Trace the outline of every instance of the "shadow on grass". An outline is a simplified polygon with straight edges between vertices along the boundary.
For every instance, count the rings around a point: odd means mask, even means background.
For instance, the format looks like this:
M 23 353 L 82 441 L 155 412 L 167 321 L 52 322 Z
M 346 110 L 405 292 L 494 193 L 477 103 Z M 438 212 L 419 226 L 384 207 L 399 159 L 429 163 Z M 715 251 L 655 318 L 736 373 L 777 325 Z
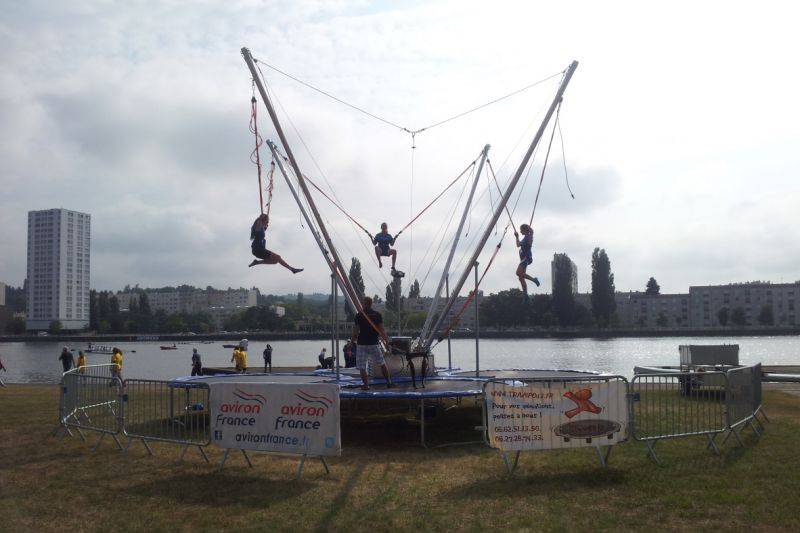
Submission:
M 314 487 L 314 483 L 301 480 L 271 479 L 255 475 L 247 471 L 240 474 L 235 472 L 186 473 L 160 478 L 151 482 L 131 486 L 127 492 L 147 498 L 157 497 L 171 500 L 177 503 L 218 507 L 231 505 L 258 508 L 267 508 L 276 503 L 298 497 Z
M 522 490 L 526 496 L 537 495 L 547 496 L 557 492 L 563 492 L 567 493 L 589 489 L 602 489 L 623 486 L 627 480 L 627 473 L 621 470 L 609 469 L 598 469 L 568 472 L 528 472 L 518 469 L 513 476 L 508 476 L 501 462 L 498 467 L 499 477 L 477 480 L 473 483 L 461 486 L 449 491 L 443 492 L 444 499 L 495 499 L 499 496 L 504 496 L 516 498 L 520 496 Z
M 351 472 L 345 484 L 336 496 L 331 502 L 328 510 L 322 518 L 316 529 L 319 531 L 327 531 L 331 529 L 331 525 L 341 510 L 345 509 L 351 492 L 358 482 L 366 466 L 366 463 L 360 463 L 355 470 Z

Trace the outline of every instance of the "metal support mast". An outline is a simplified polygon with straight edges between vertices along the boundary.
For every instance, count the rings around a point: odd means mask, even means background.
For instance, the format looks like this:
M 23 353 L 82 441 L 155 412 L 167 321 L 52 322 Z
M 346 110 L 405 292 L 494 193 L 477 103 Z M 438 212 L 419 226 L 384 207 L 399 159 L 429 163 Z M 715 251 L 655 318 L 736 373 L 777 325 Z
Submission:
M 306 184 L 304 176 L 290 147 L 271 101 L 265 89 L 259 76 L 249 49 L 242 47 L 241 52 L 272 121 L 300 187 L 312 213 L 329 252 L 331 256 L 330 266 L 337 282 L 357 312 L 361 311 L 362 307 L 357 294 L 349 280 L 347 273 L 334 245 Z
M 573 61 L 567 69 L 559 87 L 549 108 L 529 147 L 496 207 L 492 219 L 486 227 L 482 236 L 473 254 L 453 289 L 449 299 L 439 315 L 435 325 L 425 338 L 421 342 L 421 349 L 429 349 L 434 337 L 441 327 L 466 281 L 473 266 L 477 262 L 478 258 L 491 234 L 531 158 L 534 151 L 541 139 L 551 118 L 562 99 L 565 91 L 578 65 L 578 61 Z
M 419 335 L 419 342 L 427 337 L 432 325 L 433 319 L 439 304 L 442 290 L 449 275 L 449 270 L 457 248 L 472 202 L 486 160 L 490 149 L 490 145 L 486 144 L 481 153 L 480 160 L 470 192 L 468 197 L 447 259 L 442 272 L 442 276 L 439 282 L 427 316 L 422 329 Z

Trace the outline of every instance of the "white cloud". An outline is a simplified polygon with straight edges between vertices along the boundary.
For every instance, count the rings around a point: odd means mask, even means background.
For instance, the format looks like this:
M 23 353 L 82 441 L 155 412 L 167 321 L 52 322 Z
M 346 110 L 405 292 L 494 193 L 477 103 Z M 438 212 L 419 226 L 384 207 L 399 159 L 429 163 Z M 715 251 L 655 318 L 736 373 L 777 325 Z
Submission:
M 674 3 L 662 8 L 641 4 L 428 2 L 409 4 L 308 2 L 147 3 L 45 2 L 7 7 L 0 29 L 4 57 L 0 77 L 0 186 L 4 192 L 0 204 L 0 278 L 19 285 L 25 274 L 25 211 L 60 206 L 93 213 L 93 284 L 98 288 L 186 283 L 260 287 L 265 292 L 328 290 L 327 270 L 282 181 L 278 180 L 268 246 L 308 270 L 296 277 L 277 267 L 249 269 L 248 231 L 257 206 L 254 168 L 247 159 L 253 142 L 247 130 L 250 82 L 238 48 L 248 44 L 254 55 L 401 125 L 418 128 L 563 69 L 573 57 L 582 61 L 561 111 L 574 201 L 565 190 L 557 139 L 536 217 L 536 271 L 549 288 L 549 258 L 564 250 L 578 263 L 582 289 L 589 285 L 589 258 L 595 245 L 608 250 L 620 289 L 638 289 L 653 274 L 666 291 L 683 291 L 691 283 L 800 278 L 797 199 L 798 73 L 790 67 L 797 44 L 792 5 Z M 550 83 L 418 136 L 411 198 L 409 136 L 360 115 L 270 71 L 264 73 L 347 209 L 371 227 L 385 220 L 396 229 L 430 199 L 489 142 L 494 163 L 504 181 L 517 163 L 523 145 L 512 150 L 555 86 Z M 400 265 L 423 276 L 429 266 L 419 262 L 461 190 L 457 188 L 413 227 L 400 240 Z M 319 199 L 343 255 L 357 254 L 369 266 L 369 252 L 334 207 Z M 513 286 L 516 251 L 507 240 L 485 282 L 487 291 Z M 520 221 L 529 216 L 538 175 L 534 167 L 514 217 Z M 291 143 L 306 173 L 320 176 L 291 126 L 283 119 Z M 365 265 L 368 290 L 383 294 L 386 273 Z M 473 238 L 489 204 L 486 195 L 471 216 L 475 227 L 462 248 Z M 264 137 L 275 138 L 261 109 Z M 481 262 L 485 264 L 497 239 L 493 235 Z

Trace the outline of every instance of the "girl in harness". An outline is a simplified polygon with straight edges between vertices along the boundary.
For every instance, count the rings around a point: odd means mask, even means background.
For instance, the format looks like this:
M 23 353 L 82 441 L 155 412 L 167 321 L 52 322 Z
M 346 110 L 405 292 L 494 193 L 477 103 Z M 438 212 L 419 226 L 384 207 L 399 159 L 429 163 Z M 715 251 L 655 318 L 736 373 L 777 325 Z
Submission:
M 385 222 L 381 224 L 381 231 L 373 237 L 372 242 L 375 246 L 375 252 L 380 268 L 382 268 L 381 257 L 391 257 L 391 270 L 395 272 L 396 256 L 396 250 L 390 247 L 395 244 L 395 239 L 392 235 L 388 233 L 388 227 Z
M 302 268 L 295 268 L 286 263 L 279 255 L 266 249 L 265 244 L 265 232 L 269 222 L 269 216 L 266 214 L 261 214 L 254 222 L 251 228 L 250 238 L 252 241 L 251 249 L 253 254 L 257 259 L 253 260 L 248 266 L 251 267 L 262 264 L 269 265 L 278 263 L 286 268 L 295 274 L 302 271 Z
M 538 287 L 540 284 L 538 278 L 529 276 L 526 272 L 526 268 L 532 263 L 532 251 L 533 229 L 527 224 L 520 225 L 520 232 L 524 235 L 520 241 L 519 233 L 515 232 L 516 245 L 519 249 L 519 253 L 520 261 L 516 271 L 516 274 L 520 282 L 525 300 L 528 299 L 526 280 L 530 280 Z

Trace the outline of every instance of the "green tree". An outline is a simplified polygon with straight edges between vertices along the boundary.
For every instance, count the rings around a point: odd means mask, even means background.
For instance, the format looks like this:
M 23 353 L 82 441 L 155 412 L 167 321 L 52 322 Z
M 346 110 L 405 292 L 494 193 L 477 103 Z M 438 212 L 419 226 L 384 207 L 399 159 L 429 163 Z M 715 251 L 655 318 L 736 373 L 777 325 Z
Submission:
M 774 325 L 774 314 L 772 306 L 768 304 L 764 304 L 761 308 L 757 319 L 760 324 L 765 326 Z
M 654 277 L 650 277 L 646 285 L 646 289 L 645 294 L 652 295 L 656 295 L 660 294 L 660 287 L 655 278 Z
M 610 261 L 604 249 L 598 247 L 593 251 L 592 258 L 592 291 L 591 296 L 592 312 L 597 322 L 598 326 L 605 327 L 609 325 L 611 317 L 616 310 L 614 276 L 611 270 Z
M 48 330 L 49 333 L 55 335 L 60 333 L 61 332 L 63 328 L 62 324 L 59 320 L 55 320 L 50 323 Z
M 6 332 L 15 335 L 20 335 L 25 333 L 26 327 L 25 320 L 19 317 L 10 319 L 6 326 Z
M 735 307 L 732 311 L 730 316 L 730 320 L 734 325 L 738 326 L 742 326 L 746 325 L 746 317 L 745 312 L 743 308 L 739 306 L 740 307 Z
M 558 254 L 554 256 L 555 268 L 555 276 L 553 280 L 552 311 L 561 326 L 567 326 L 573 323 L 575 306 L 572 280 L 574 276 L 573 268 L 573 264 L 566 254 Z
M 730 314 L 728 307 L 723 307 L 718 310 L 717 316 L 719 324 L 724 327 L 727 326 L 729 320 Z
M 98 331 L 98 324 L 99 320 L 98 313 L 98 307 L 97 303 L 98 297 L 96 290 L 90 290 L 89 300 L 90 314 L 90 329 L 94 331 Z
M 362 271 L 360 261 L 354 257 L 351 260 L 351 265 L 348 273 L 348 277 L 360 301 L 363 298 L 365 293 L 365 287 L 362 275 Z M 349 320 L 353 320 L 355 313 L 355 309 L 354 311 L 349 304 L 345 306 L 345 312 Z
M 418 280 L 415 279 L 410 288 L 408 297 L 411 298 L 419 298 L 420 294 L 420 286 Z
M 390 311 L 395 312 L 399 309 L 399 304 L 398 300 L 399 294 L 395 294 L 394 285 L 395 284 L 391 283 L 386 286 L 385 299 L 386 309 Z

